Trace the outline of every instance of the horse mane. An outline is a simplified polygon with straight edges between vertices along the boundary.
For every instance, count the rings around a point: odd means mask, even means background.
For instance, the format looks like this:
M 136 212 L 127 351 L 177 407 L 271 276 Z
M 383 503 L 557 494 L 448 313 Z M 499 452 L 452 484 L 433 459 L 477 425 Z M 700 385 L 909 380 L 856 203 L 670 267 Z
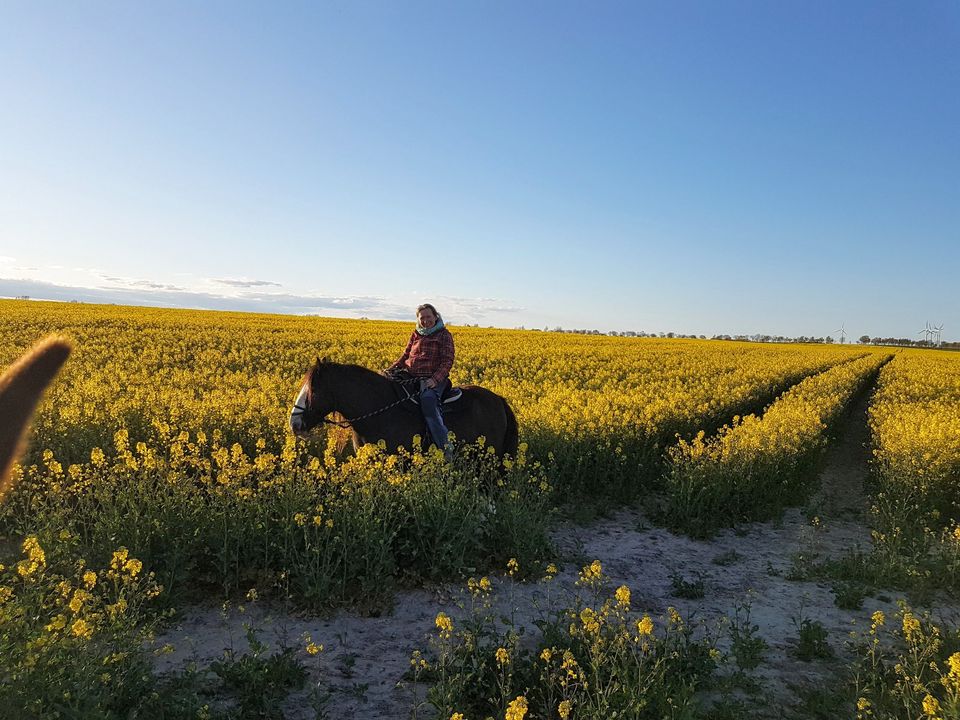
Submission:
M 353 374 L 359 376 L 366 376 L 374 378 L 383 379 L 380 373 L 360 365 L 334 362 L 326 358 L 318 358 L 315 361 L 306 371 L 303 377 L 302 384 L 306 385 L 308 389 L 308 401 L 312 401 L 313 385 L 316 375 L 319 372 L 324 368 L 332 368 L 339 371 L 345 371 L 349 374 Z
M 22 449 L 24 437 L 34 410 L 46 386 L 51 382 L 66 360 L 71 350 L 70 344 L 64 339 L 52 337 L 37 344 L 7 369 L 0 379 L 0 501 L 11 488 L 10 472 Z
M 366 376 L 373 378 L 385 380 L 379 373 L 368 368 L 358 365 L 333 362 L 326 358 L 317 358 L 303 375 L 303 383 L 307 388 L 307 405 L 313 404 L 313 387 L 317 374 L 325 368 L 333 368 L 337 371 L 345 372 L 349 375 L 354 375 L 359 377 Z M 338 454 L 342 453 L 353 435 L 353 431 L 346 432 L 341 429 L 337 433 L 337 438 L 335 447 Z M 341 413 L 334 411 L 333 416 L 335 420 L 343 421 L 347 419 Z

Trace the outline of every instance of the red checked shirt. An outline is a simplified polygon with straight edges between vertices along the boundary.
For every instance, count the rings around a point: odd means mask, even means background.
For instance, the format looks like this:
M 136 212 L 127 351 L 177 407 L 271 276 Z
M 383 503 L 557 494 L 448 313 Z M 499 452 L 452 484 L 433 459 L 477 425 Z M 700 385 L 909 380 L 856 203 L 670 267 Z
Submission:
M 415 377 L 432 378 L 438 386 L 446 379 L 452 367 L 455 356 L 453 339 L 451 333 L 444 327 L 432 335 L 422 336 L 414 330 L 404 352 L 398 361 L 393 364 L 389 369 L 394 370 L 405 368 Z

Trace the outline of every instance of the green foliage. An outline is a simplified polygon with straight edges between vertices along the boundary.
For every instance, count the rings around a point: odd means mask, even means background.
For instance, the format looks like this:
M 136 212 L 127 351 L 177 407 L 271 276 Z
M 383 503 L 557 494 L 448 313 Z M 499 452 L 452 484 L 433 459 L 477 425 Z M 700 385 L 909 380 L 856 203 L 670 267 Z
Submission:
M 847 610 L 856 610 L 860 609 L 867 594 L 867 588 L 862 584 L 854 580 L 844 579 L 838 579 L 832 585 L 832 590 L 834 594 L 834 601 L 837 607 Z
M 833 657 L 833 651 L 828 641 L 828 632 L 822 623 L 808 618 L 803 618 L 800 622 L 798 628 L 798 635 L 795 652 L 796 656 L 801 660 L 809 662 L 815 659 L 828 659 Z
M 306 668 L 296 657 L 294 648 L 284 647 L 278 653 L 267 654 L 267 646 L 258 640 L 253 629 L 247 626 L 247 639 L 252 652 L 239 654 L 231 649 L 226 652 L 223 660 L 212 663 L 209 669 L 221 679 L 226 690 L 235 698 L 240 716 L 246 718 L 283 718 L 279 703 L 292 691 L 303 687 L 307 674 Z
M 896 617 L 888 618 L 880 611 L 873 612 L 870 630 L 856 637 L 853 644 L 857 657 L 850 689 L 852 702 L 856 704 L 858 716 L 907 720 L 915 718 L 960 718 L 960 634 L 956 629 L 936 625 L 930 616 L 917 614 L 901 600 Z
M 672 594 L 676 597 L 687 599 L 702 599 L 705 595 L 705 586 L 704 577 L 701 573 L 697 573 L 695 579 L 691 580 L 687 580 L 680 574 L 675 573 L 671 575 L 671 580 Z
M 550 488 L 540 464 L 528 461 L 523 447 L 504 472 L 497 458 L 482 447 L 464 448 L 452 466 L 437 452 L 388 455 L 376 446 L 367 446 L 346 462 L 312 456 L 292 438 L 279 457 L 263 451 L 251 458 L 239 446 L 225 447 L 217 433 L 211 438 L 171 432 L 168 445 L 161 449 L 144 445 L 131 449 L 125 431 L 117 434 L 112 455 L 95 449 L 89 462 L 64 468 L 49 452 L 42 466 L 25 467 L 17 497 L 31 497 L 29 504 L 14 502 L 0 510 L 0 523 L 28 530 L 50 548 L 63 544 L 59 534 L 65 527 L 78 551 L 95 561 L 104 562 L 118 543 L 127 546 L 165 587 L 164 601 L 173 606 L 215 593 L 230 598 L 257 586 L 265 596 L 273 592 L 307 609 L 322 610 L 345 604 L 372 611 L 388 605 L 397 584 L 450 579 L 470 571 L 495 566 L 514 556 L 527 565 L 549 553 Z
M 471 582 L 468 614 L 455 619 L 443 613 L 437 617 L 437 631 L 428 654 L 413 653 L 411 680 L 431 682 L 425 701 L 437 718 L 448 718 L 459 712 L 468 717 L 520 717 L 519 707 L 528 709 L 530 717 L 555 717 L 584 719 L 690 717 L 697 707 L 694 693 L 710 679 L 719 657 L 710 638 L 694 630 L 671 608 L 666 618 L 658 620 L 630 612 L 630 590 L 623 585 L 613 593 L 598 561 L 583 568 L 578 584 L 580 591 L 560 603 L 558 598 L 551 598 L 549 580 L 545 581 L 538 624 L 541 634 L 533 640 L 523 640 L 526 629 L 515 624 L 514 613 L 520 610 L 511 603 L 512 611 L 495 613 L 493 598 Z M 515 581 L 509 578 L 507 593 Z
M 753 670 L 759 666 L 768 647 L 766 641 L 758 635 L 759 626 L 750 622 L 751 606 L 749 602 L 735 608 L 735 614 L 730 623 L 729 631 L 731 642 L 731 652 L 739 669 L 743 671 Z

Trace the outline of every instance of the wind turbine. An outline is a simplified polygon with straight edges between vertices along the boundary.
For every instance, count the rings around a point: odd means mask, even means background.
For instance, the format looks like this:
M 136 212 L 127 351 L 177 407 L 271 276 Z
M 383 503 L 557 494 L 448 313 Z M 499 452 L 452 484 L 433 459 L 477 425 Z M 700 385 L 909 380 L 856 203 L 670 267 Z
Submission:
M 942 334 L 943 324 L 940 325 L 933 328 L 933 329 L 936 334 L 936 341 L 937 347 L 942 347 Z
M 929 345 L 931 342 L 931 335 L 934 333 L 930 326 L 929 322 L 925 322 L 925 328 L 918 332 L 917 334 L 924 334 L 925 336 L 924 342 Z
M 845 325 L 843 322 L 840 329 L 835 331 L 836 332 L 840 334 L 840 340 L 841 344 L 845 344 Z

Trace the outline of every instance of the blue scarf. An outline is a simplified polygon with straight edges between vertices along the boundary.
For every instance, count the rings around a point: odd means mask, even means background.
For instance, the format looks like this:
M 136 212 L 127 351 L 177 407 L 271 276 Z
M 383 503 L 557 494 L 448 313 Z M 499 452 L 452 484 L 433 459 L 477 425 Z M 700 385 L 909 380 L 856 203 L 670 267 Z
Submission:
M 420 336 L 429 336 L 437 332 L 445 327 L 443 322 L 438 314 L 437 320 L 433 327 L 429 328 L 424 328 L 417 324 L 416 331 Z

